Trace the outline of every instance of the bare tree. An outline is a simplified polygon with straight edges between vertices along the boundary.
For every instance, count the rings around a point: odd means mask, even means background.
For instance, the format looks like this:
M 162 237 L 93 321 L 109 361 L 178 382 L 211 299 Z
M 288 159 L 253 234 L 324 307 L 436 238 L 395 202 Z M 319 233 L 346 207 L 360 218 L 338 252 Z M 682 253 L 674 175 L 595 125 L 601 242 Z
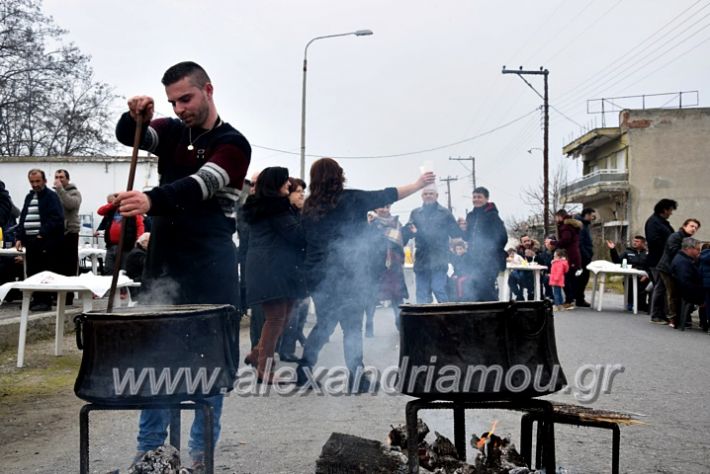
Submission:
M 546 232 L 554 233 L 554 229 L 544 229 L 544 189 L 542 177 L 539 182 L 533 185 L 525 187 L 521 191 L 521 201 L 529 206 L 532 210 L 531 214 L 524 218 L 520 219 L 512 218 L 507 223 L 508 229 L 513 233 L 518 235 L 523 234 L 528 234 L 537 239 L 541 239 L 545 237 Z M 553 215 L 555 211 L 562 207 L 562 190 L 566 183 L 567 179 L 567 174 L 563 167 L 559 167 L 553 171 L 549 187 L 550 221 L 554 223 Z
M 110 132 L 105 126 L 112 104 L 116 97 L 108 85 L 94 80 L 89 57 L 81 53 L 75 45 L 64 41 L 65 31 L 54 24 L 53 20 L 41 12 L 41 0 L 1 0 L 0 5 L 0 156 L 44 156 L 51 155 L 100 154 L 109 148 Z

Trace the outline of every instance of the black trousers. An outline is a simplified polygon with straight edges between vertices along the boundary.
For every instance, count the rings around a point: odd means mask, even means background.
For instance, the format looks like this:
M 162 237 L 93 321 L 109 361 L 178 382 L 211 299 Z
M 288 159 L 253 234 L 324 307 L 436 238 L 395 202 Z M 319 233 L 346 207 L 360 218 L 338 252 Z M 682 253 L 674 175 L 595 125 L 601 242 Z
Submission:
M 577 277 L 575 275 L 577 268 L 571 267 L 565 275 L 565 284 L 564 288 L 565 294 L 565 304 L 570 304 L 574 302 L 576 294 Z
M 58 260 L 62 243 L 61 240 L 57 240 L 49 238 L 41 238 L 38 236 L 29 236 L 22 242 L 26 250 L 27 268 L 27 275 L 30 276 L 45 271 L 60 272 Z M 34 292 L 32 300 L 34 304 L 51 304 L 52 296 L 51 292 Z
M 61 249 L 58 258 L 58 262 L 60 273 L 67 276 L 74 276 L 78 275 L 78 251 L 79 233 L 68 233 L 65 234 L 61 244 Z
M 575 287 L 575 298 L 576 302 L 585 302 L 585 290 L 590 278 L 590 272 L 586 268 L 586 264 L 583 264 L 583 269 L 581 274 L 576 278 Z
M 332 288 L 317 291 L 312 295 L 316 311 L 316 324 L 307 337 L 300 366 L 313 368 L 317 362 L 319 354 L 324 345 L 328 342 L 336 327 L 340 325 L 343 332 L 343 345 L 345 364 L 349 370 L 352 378 L 363 365 L 363 335 L 362 330 L 364 313 L 366 304 L 365 299 L 358 293 L 347 295 Z M 333 285 L 337 287 L 343 285 Z
M 298 341 L 303 345 L 306 339 L 303 333 L 304 327 L 307 319 L 309 306 L 310 302 L 310 298 L 304 298 L 296 302 L 292 309 L 288 324 L 283 332 L 278 350 L 279 354 L 290 355 L 294 354 L 296 349 L 296 342 Z

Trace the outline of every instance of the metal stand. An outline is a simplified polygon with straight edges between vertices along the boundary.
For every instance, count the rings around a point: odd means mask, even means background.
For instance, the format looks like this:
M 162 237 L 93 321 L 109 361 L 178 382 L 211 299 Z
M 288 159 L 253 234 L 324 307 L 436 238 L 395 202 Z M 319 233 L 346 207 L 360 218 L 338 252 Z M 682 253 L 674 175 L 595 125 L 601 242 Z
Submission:
M 417 435 L 417 415 L 419 410 L 428 409 L 448 409 L 453 410 L 454 418 L 454 443 L 460 460 L 466 461 L 465 414 L 465 409 L 497 409 L 523 411 L 528 414 L 532 412 L 538 421 L 542 419 L 542 424 L 538 424 L 538 466 L 541 460 L 546 472 L 554 473 L 556 469 L 554 429 L 554 407 L 550 401 L 535 399 L 527 399 L 516 401 L 471 401 L 457 400 L 447 401 L 416 399 L 407 403 L 406 408 L 408 469 L 410 474 L 417 474 L 419 470 Z M 521 436 L 521 455 L 527 463 L 531 465 L 531 447 L 532 419 L 523 419 L 522 423 L 530 424 L 529 429 L 523 429 Z
M 619 470 L 620 430 L 618 424 L 613 422 L 585 419 L 554 411 L 552 419 L 553 423 L 600 428 L 612 430 L 612 474 L 618 474 Z M 533 422 L 537 422 L 537 437 L 538 441 L 536 449 L 536 468 L 540 467 L 542 458 L 545 454 L 545 443 L 540 444 L 541 429 L 545 431 L 545 422 L 540 412 L 528 412 L 522 416 L 521 423 L 521 456 L 523 452 L 530 453 L 531 449 L 532 433 L 532 426 Z
M 153 404 L 109 405 L 94 404 L 90 403 L 83 406 L 80 411 L 80 474 L 89 474 L 89 412 L 94 411 L 105 411 L 151 409 L 170 409 L 170 444 L 180 451 L 180 442 L 181 410 L 192 410 L 196 412 L 199 408 L 203 412 L 205 419 L 204 444 L 205 448 L 205 474 L 214 474 L 214 449 L 213 442 L 214 420 L 213 407 L 204 400 L 195 400 L 190 402 L 158 405 Z

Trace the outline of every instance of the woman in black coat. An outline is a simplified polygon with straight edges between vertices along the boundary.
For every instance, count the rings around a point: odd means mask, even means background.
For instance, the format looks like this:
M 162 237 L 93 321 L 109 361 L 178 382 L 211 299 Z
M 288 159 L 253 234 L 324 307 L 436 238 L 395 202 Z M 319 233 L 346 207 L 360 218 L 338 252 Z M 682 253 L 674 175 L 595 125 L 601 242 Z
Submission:
M 349 371 L 348 386 L 352 392 L 370 391 L 371 381 L 362 375 L 363 359 L 362 322 L 372 285 L 367 263 L 372 250 L 367 236 L 368 232 L 367 212 L 404 198 L 434 182 L 436 177 L 430 172 L 424 173 L 418 180 L 411 184 L 374 191 L 344 189 L 345 176 L 343 170 L 335 160 L 323 157 L 313 163 L 310 172 L 310 194 L 305 203 L 303 214 L 307 245 L 305 263 L 308 290 L 312 297 L 316 308 L 316 324 L 309 334 L 305 344 L 303 356 L 297 368 L 297 384 L 304 385 L 310 382 L 312 370 L 316 363 L 321 349 L 328 341 L 338 324 L 343 329 L 345 362 Z
M 244 218 L 250 227 L 249 242 L 246 259 L 246 294 L 248 307 L 261 304 L 265 319 L 259 342 L 245 359 L 245 363 L 256 366 L 259 381 L 266 383 L 275 382 L 272 369 L 276 344 L 286 325 L 293 305 L 296 300 L 305 296 L 305 286 L 302 280 L 302 272 L 299 267 L 302 258 L 301 254 L 305 241 L 300 222 L 288 199 L 290 184 L 288 170 L 282 167 L 273 167 L 264 169 L 258 179 L 255 194 L 249 197 L 243 206 Z

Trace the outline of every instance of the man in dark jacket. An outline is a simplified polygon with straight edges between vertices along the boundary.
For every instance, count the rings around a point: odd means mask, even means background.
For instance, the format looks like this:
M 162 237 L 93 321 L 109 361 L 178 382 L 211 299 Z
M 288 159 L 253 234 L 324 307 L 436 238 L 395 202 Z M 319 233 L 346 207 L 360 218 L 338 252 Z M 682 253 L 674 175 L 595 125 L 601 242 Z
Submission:
M 557 249 L 564 249 L 567 253 L 567 258 L 569 265 L 569 269 L 565 276 L 565 301 L 563 305 L 565 309 L 570 309 L 574 308 L 574 301 L 576 293 L 576 280 L 575 273 L 581 269 L 581 259 L 579 243 L 579 237 L 582 227 L 582 223 L 568 214 L 566 210 L 560 209 L 555 213 L 555 217 L 558 233 Z
M 474 272 L 472 280 L 474 301 L 498 301 L 498 292 L 496 288 L 496 280 L 499 272 L 505 270 L 507 254 L 505 248 L 508 239 L 507 232 L 495 204 L 489 201 L 489 190 L 484 187 L 476 187 L 472 195 L 473 209 L 466 217 L 467 228 L 465 239 L 468 244 L 468 250 L 472 257 Z
M 26 248 L 27 274 L 32 275 L 46 270 L 58 272 L 58 257 L 64 234 L 64 218 L 63 207 L 57 194 L 46 186 L 47 182 L 45 173 L 38 169 L 31 169 L 27 175 L 32 189 L 26 197 L 21 213 L 16 235 L 16 249 Z M 35 311 L 47 311 L 51 309 L 51 294 L 46 292 L 34 292 L 30 310 Z
M 2 231 L 2 243 L 6 248 L 14 245 L 14 229 L 10 231 L 17 223 L 17 219 L 20 215 L 20 211 L 14 204 L 9 193 L 6 189 L 4 183 L 0 180 L 0 228 Z M 0 284 L 13 281 L 24 278 L 23 266 L 21 262 L 18 263 L 15 256 L 0 256 Z M 18 294 L 20 290 L 12 290 L 5 298 L 5 301 L 12 301 Z
M 417 303 L 432 303 L 432 292 L 439 303 L 449 301 L 447 290 L 447 273 L 449 257 L 449 238 L 461 237 L 462 233 L 452 213 L 437 202 L 438 194 L 435 189 L 426 188 L 421 192 L 423 206 L 412 211 L 406 230 L 412 234 L 403 233 L 404 243 L 411 238 L 415 238 L 416 250 L 414 266 Z
M 656 267 L 663 254 L 666 241 L 673 231 L 668 219 L 677 208 L 677 202 L 670 199 L 661 199 L 654 207 L 654 213 L 647 220 L 645 224 L 645 234 L 648 245 L 648 255 L 646 261 L 654 287 L 650 304 L 650 313 L 652 322 L 667 325 L 668 321 L 665 315 L 665 307 L 666 291 L 665 286 L 656 269 Z
M 703 282 L 698 267 L 697 263 L 700 252 L 700 242 L 691 237 L 687 237 L 682 240 L 681 249 L 673 259 L 670 266 L 671 274 L 675 284 L 678 289 L 678 296 L 683 301 L 697 305 L 702 305 L 704 301 L 704 295 Z M 686 325 L 691 327 L 691 322 L 688 318 Z
M 620 264 L 625 260 L 628 265 L 636 269 L 643 270 L 648 273 L 648 268 L 646 262 L 647 258 L 646 243 L 644 236 L 638 235 L 633 237 L 631 246 L 626 248 L 620 255 L 616 248 L 616 244 L 610 240 L 605 241 L 610 252 L 610 257 L 613 263 Z M 640 310 L 644 311 L 648 310 L 647 294 L 644 290 L 649 281 L 648 277 L 639 277 L 639 285 L 638 306 Z M 627 309 L 631 311 L 633 306 L 633 294 L 629 291 L 627 305 Z
M 596 218 L 596 211 L 592 208 L 584 208 L 580 214 L 576 217 L 582 224 L 582 228 L 579 235 L 580 240 L 579 242 L 581 261 L 581 273 L 576 278 L 576 306 L 581 307 L 589 307 L 592 305 L 585 300 L 585 290 L 590 277 L 590 273 L 586 267 L 592 261 L 593 255 L 593 241 L 591 231 L 591 224 Z
M 670 235 L 667 239 L 663 254 L 656 267 L 661 280 L 663 281 L 666 291 L 666 299 L 667 317 L 671 323 L 675 322 L 680 308 L 680 295 L 679 290 L 671 274 L 671 263 L 680 250 L 683 239 L 693 236 L 700 227 L 700 223 L 697 219 L 691 218 L 686 220 L 678 231 Z
M 15 224 L 15 216 L 16 209 L 9 193 L 6 189 L 4 182 L 0 181 L 0 228 L 2 228 L 4 234 L 7 230 L 7 229 Z

